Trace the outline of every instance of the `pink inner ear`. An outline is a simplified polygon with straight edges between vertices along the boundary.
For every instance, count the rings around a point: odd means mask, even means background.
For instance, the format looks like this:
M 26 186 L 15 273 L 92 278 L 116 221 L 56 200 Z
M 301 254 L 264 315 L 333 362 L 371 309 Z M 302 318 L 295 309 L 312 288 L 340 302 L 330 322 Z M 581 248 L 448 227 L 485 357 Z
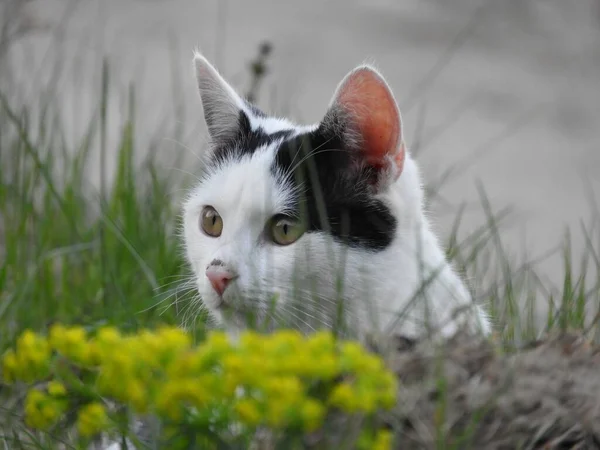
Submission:
M 382 169 L 386 167 L 389 160 L 385 157 L 391 157 L 396 164 L 398 170 L 397 175 L 401 173 L 404 160 L 404 146 L 401 142 L 400 118 L 394 97 L 385 83 L 376 73 L 368 69 L 359 69 L 351 75 L 341 88 L 337 97 L 337 104 L 348 112 L 357 127 L 363 139 L 363 149 L 365 153 L 366 162 L 377 169 Z

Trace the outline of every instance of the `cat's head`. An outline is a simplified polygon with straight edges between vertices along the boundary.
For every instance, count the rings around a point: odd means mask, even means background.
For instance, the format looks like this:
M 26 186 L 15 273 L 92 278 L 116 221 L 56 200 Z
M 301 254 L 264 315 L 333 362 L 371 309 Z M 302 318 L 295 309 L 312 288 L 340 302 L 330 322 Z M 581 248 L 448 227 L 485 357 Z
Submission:
M 203 56 L 195 54 L 194 63 L 204 115 L 210 138 L 210 147 L 203 155 L 204 167 L 197 183 L 184 204 L 184 237 L 187 256 L 195 274 L 199 294 L 212 316 L 228 325 L 238 326 L 245 320 L 244 313 L 277 321 L 296 317 L 299 321 L 330 326 L 337 310 L 336 298 L 360 295 L 361 274 L 378 269 L 375 259 L 395 244 L 401 208 L 418 209 L 418 198 L 410 205 L 401 205 L 390 191 L 407 168 L 400 113 L 391 90 L 382 76 L 373 67 L 362 65 L 348 73 L 338 86 L 321 121 L 315 125 L 299 126 L 287 120 L 269 116 L 244 100 Z

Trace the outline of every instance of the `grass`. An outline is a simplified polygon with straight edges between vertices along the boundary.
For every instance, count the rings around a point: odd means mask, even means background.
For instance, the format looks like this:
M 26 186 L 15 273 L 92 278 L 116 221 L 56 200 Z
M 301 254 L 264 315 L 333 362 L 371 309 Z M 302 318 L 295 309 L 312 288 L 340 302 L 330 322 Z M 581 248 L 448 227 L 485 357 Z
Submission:
M 55 321 L 94 327 L 110 323 L 128 331 L 161 323 L 180 324 L 190 302 L 179 298 L 188 278 L 177 233 L 179 206 L 174 195 L 186 183 L 180 176 L 157 162 L 154 150 L 140 163 L 136 163 L 138 130 L 135 121 L 135 89 L 131 87 L 128 94 L 128 115 L 120 127 L 119 148 L 106 148 L 107 118 L 106 98 L 109 87 L 109 69 L 105 64 L 96 115 L 85 131 L 83 139 L 71 148 L 64 137 L 56 105 L 51 102 L 35 105 L 9 98 L 6 92 L 0 92 L 0 353 L 12 345 L 17 335 L 27 327 L 44 332 Z M 476 297 L 487 306 L 493 317 L 496 331 L 508 345 L 532 339 L 551 329 L 582 329 L 595 335 L 600 302 L 600 234 L 595 226 L 582 225 L 580 231 L 587 245 L 579 261 L 573 259 L 569 234 L 557 246 L 564 268 L 561 279 L 554 283 L 542 282 L 535 268 L 535 262 L 512 257 L 502 242 L 501 226 L 510 216 L 507 209 L 494 212 L 483 186 L 479 186 L 481 206 L 488 220 L 466 236 L 461 231 L 465 208 L 460 208 L 446 242 L 449 257 L 471 282 Z M 92 169 L 106 175 L 108 153 L 117 155 L 114 179 L 99 191 L 92 190 L 85 176 Z M 192 328 L 199 338 L 204 332 L 204 318 L 200 315 Z M 6 405 L 1 413 L 0 423 L 6 423 L 14 411 Z M 546 321 L 539 321 L 538 307 L 547 305 Z M 90 167 L 95 151 L 99 152 L 100 168 Z M 0 392 L 3 399 L 10 399 L 11 395 L 3 385 Z M 5 437 L 10 448 L 19 448 L 18 439 L 11 442 Z M 158 136 L 152 145 L 159 147 L 164 136 Z M 441 449 L 445 440 L 441 433 L 437 438 Z M 429 190 L 433 197 L 440 185 Z
M 131 90 L 129 118 L 122 124 L 118 149 L 104 149 L 118 154 L 114 180 L 103 192 L 93 192 L 85 180 L 94 141 L 104 135 L 102 114 L 89 128 L 84 138 L 75 149 L 66 148 L 49 112 L 43 112 L 36 124 L 30 121 L 27 109 L 14 107 L 0 92 L 1 154 L 0 202 L 3 258 L 0 267 L 0 340 L 3 346 L 9 344 L 22 328 L 45 329 L 52 321 L 77 322 L 91 324 L 106 322 L 130 328 L 161 322 L 174 323 L 175 309 L 152 308 L 152 303 L 174 293 L 170 281 L 181 278 L 185 272 L 181 250 L 175 235 L 178 207 L 170 195 L 177 187 L 173 174 L 160 169 L 151 156 L 138 167 L 134 163 L 136 133 L 133 108 L 134 96 Z

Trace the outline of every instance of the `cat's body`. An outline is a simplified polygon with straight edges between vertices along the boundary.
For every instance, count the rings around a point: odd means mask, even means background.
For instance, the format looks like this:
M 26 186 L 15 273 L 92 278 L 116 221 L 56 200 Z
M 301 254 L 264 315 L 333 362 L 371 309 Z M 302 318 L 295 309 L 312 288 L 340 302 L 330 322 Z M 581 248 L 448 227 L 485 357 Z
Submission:
M 271 118 L 241 98 L 200 54 L 194 58 L 204 112 L 211 140 L 200 181 L 184 204 L 184 238 L 187 256 L 195 274 L 199 294 L 210 315 L 233 332 L 244 327 L 248 310 L 256 317 L 309 330 L 338 324 L 341 312 L 349 329 L 361 336 L 388 330 L 415 338 L 431 330 L 447 337 L 461 327 L 488 333 L 491 325 L 481 308 L 473 304 L 467 288 L 447 261 L 426 217 L 420 175 L 416 164 L 404 146 L 399 111 L 391 91 L 379 73 L 370 66 L 361 66 L 349 73 L 339 86 L 321 123 L 301 127 L 285 119 Z

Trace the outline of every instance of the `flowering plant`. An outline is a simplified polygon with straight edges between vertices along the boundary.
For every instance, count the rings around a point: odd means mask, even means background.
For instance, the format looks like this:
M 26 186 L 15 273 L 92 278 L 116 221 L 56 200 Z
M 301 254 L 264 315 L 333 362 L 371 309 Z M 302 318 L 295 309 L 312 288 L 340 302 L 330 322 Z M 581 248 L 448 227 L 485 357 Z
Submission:
M 27 383 L 28 392 L 24 405 L 26 426 L 46 431 L 61 426 L 74 413 L 78 442 L 84 446 L 101 434 L 132 436 L 127 421 L 129 414 L 154 416 L 161 422 L 160 440 L 164 448 L 246 448 L 259 432 L 269 432 L 273 442 L 286 442 L 286 449 L 293 442 L 305 442 L 308 435 L 321 435 L 321 441 L 326 440 L 324 429 L 330 417 L 359 417 L 366 426 L 356 435 L 358 448 L 383 450 L 391 447 L 391 432 L 374 426 L 377 411 L 393 408 L 396 403 L 397 380 L 378 356 L 369 353 L 356 342 L 336 340 L 330 332 L 318 332 L 308 336 L 289 330 L 280 330 L 268 335 L 246 331 L 235 342 L 222 332 L 212 332 L 198 345 L 193 345 L 191 337 L 181 329 L 168 327 L 125 335 L 111 327 L 105 327 L 92 334 L 77 326 L 68 327 L 58 324 L 45 336 L 27 330 L 18 339 L 15 347 L 3 356 L 3 380 L 9 383 Z

